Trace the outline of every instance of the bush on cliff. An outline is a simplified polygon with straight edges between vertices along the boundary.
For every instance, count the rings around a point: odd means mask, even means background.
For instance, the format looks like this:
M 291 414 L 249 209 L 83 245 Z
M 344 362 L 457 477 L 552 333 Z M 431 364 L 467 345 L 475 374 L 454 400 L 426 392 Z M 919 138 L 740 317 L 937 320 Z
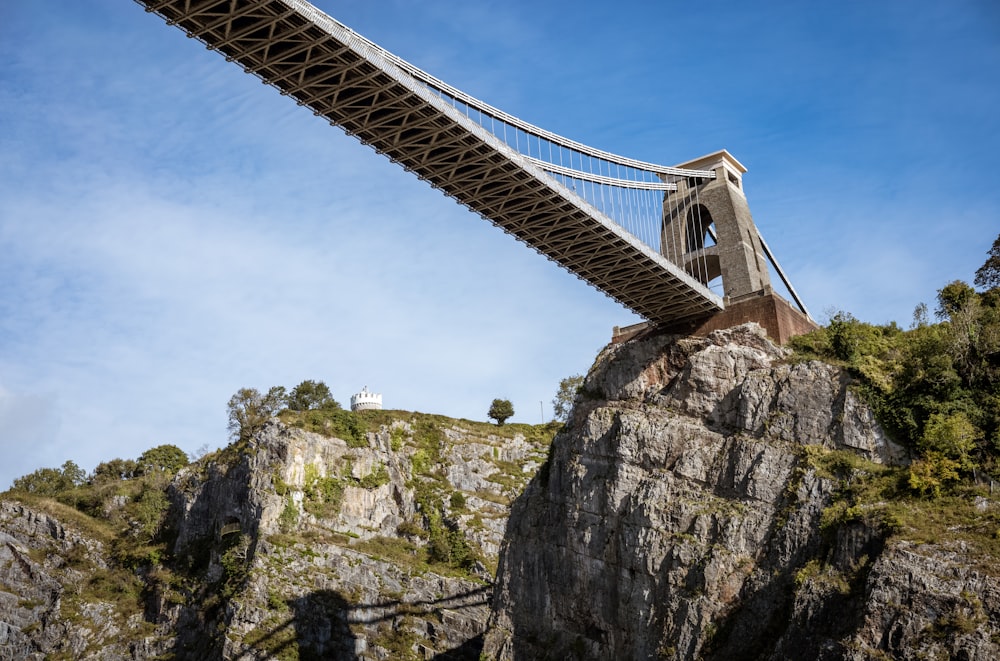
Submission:
M 859 391 L 872 406 L 886 430 L 916 455 L 908 482 L 917 493 L 939 495 L 943 487 L 984 473 L 991 478 L 1000 478 L 1000 286 L 979 292 L 962 281 L 953 281 L 937 292 L 936 323 L 928 323 L 925 304 L 917 307 L 911 329 L 903 330 L 895 324 L 875 325 L 862 322 L 845 312 L 837 312 L 826 327 L 792 340 L 790 344 L 800 357 L 823 359 L 843 365 L 857 378 Z

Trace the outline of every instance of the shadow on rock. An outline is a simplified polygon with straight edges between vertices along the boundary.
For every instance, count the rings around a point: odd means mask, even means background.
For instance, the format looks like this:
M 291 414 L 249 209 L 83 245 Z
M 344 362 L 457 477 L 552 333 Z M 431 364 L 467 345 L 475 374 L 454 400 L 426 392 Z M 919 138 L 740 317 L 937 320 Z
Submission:
M 351 625 L 370 625 L 382 622 L 391 623 L 402 616 L 441 614 L 443 610 L 452 607 L 487 603 L 489 587 L 484 586 L 459 595 L 433 600 L 412 602 L 392 601 L 363 604 L 352 604 L 336 591 L 321 590 L 287 602 L 290 612 L 290 616 L 268 627 L 263 627 L 243 640 L 249 649 L 267 653 L 270 659 L 294 656 L 302 661 L 354 661 L 367 649 L 367 641 L 358 638 L 351 630 Z M 479 658 L 483 647 L 483 636 L 479 634 L 456 646 L 433 657 L 442 661 L 474 661 Z
M 295 631 L 295 641 L 298 645 L 299 659 L 303 661 L 326 659 L 341 661 L 350 661 L 358 658 L 357 641 L 349 626 L 348 613 L 352 606 L 338 593 L 327 589 L 308 594 L 289 603 L 294 615 L 291 623 Z
M 331 660 L 336 661 L 352 661 L 358 659 L 358 643 L 349 626 L 348 619 L 349 604 L 337 591 L 321 590 L 287 602 L 292 615 L 268 626 L 264 626 L 244 638 L 245 652 L 253 651 L 266 653 L 269 658 L 297 658 L 303 661 Z
M 481 658 L 484 645 L 484 635 L 480 634 L 461 645 L 455 648 L 438 654 L 433 657 L 432 661 L 476 661 Z

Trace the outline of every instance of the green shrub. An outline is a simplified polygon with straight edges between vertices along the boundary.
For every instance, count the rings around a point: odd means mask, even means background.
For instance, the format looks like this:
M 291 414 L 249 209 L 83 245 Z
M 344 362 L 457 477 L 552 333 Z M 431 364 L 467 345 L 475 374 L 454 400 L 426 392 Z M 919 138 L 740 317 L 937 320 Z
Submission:
M 276 468 L 272 476 L 272 481 L 276 494 L 280 496 L 285 496 L 289 494 L 291 489 L 281 476 L 278 468 Z
M 401 427 L 393 427 L 390 433 L 390 447 L 393 452 L 399 452 L 403 447 L 406 437 L 406 431 Z
M 397 534 L 407 537 L 412 537 L 427 538 L 427 533 L 423 527 L 410 520 L 408 520 L 399 524 L 396 530 Z
M 372 472 L 362 478 L 358 482 L 359 486 L 366 489 L 373 489 L 390 482 L 390 477 L 387 469 L 385 465 L 380 463 Z
M 954 461 L 958 469 L 969 472 L 974 466 L 971 456 L 975 449 L 978 441 L 982 440 L 983 432 L 970 422 L 966 414 L 960 411 L 951 414 L 937 413 L 931 415 L 925 425 L 923 434 L 917 446 L 926 456 L 933 452 Z
M 350 448 L 368 447 L 367 434 L 368 428 L 364 418 L 352 411 L 335 408 L 327 408 L 315 410 L 297 411 L 285 410 L 278 417 L 284 422 L 311 432 L 344 440 Z
M 129 508 L 139 524 L 139 533 L 147 539 L 153 539 L 157 534 L 169 508 L 169 501 L 164 490 L 160 488 L 151 487 L 144 490 L 138 500 L 131 504 Z
M 299 511 L 290 494 L 285 500 L 285 504 L 278 520 L 280 530 L 284 533 L 288 533 L 297 527 L 299 516 Z
M 445 517 L 440 484 L 432 481 L 419 481 L 414 484 L 416 502 L 423 519 L 426 531 L 428 562 L 457 569 L 468 570 L 480 559 L 480 555 L 469 543 L 456 522 L 449 520 Z
M 944 487 L 956 482 L 960 479 L 960 463 L 942 453 L 930 451 L 924 454 L 923 458 L 914 461 L 910 466 L 908 483 L 911 489 L 924 496 L 939 497 Z
M 908 481 L 912 489 L 923 496 L 936 496 L 960 483 L 963 477 L 984 471 L 995 479 L 1000 477 L 1000 288 L 978 293 L 958 280 L 939 291 L 937 316 L 943 321 L 933 324 L 926 322 L 926 305 L 918 312 L 914 326 L 905 332 L 893 324 L 877 326 L 860 322 L 848 313 L 837 312 L 827 327 L 789 341 L 798 359 L 819 358 L 844 366 L 856 378 L 855 391 L 868 402 L 885 429 L 898 442 L 913 450 L 917 460 Z
M 220 557 L 220 564 L 223 570 L 220 592 L 224 599 L 230 599 L 241 589 L 249 574 L 249 556 L 251 539 L 248 535 L 243 534 L 231 537 L 232 541 L 227 543 Z
M 272 588 L 268 590 L 267 601 L 268 607 L 272 610 L 284 611 L 288 609 L 287 601 L 277 592 Z
M 424 449 L 418 449 L 411 457 L 411 470 L 413 475 L 428 475 L 433 464 L 428 452 Z

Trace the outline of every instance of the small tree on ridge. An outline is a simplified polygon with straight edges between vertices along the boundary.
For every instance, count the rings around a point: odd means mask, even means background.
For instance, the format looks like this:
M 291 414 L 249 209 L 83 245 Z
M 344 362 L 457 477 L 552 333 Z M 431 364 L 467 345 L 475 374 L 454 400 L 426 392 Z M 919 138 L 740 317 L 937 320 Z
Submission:
M 287 397 L 284 387 L 273 387 L 264 395 L 254 388 L 242 388 L 233 395 L 227 405 L 228 415 L 228 429 L 233 439 L 245 441 L 262 428 L 267 421 L 278 413 L 285 404 Z
M 514 415 L 514 408 L 509 400 L 497 398 L 493 400 L 488 413 L 488 418 L 495 420 L 498 426 L 502 426 L 506 420 Z

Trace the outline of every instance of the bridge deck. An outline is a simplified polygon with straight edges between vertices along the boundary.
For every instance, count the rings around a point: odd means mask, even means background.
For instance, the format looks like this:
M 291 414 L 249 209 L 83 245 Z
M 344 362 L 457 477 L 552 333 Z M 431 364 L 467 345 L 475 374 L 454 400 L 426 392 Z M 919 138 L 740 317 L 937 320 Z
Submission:
M 645 318 L 656 322 L 671 322 L 708 316 L 722 309 L 722 299 L 613 222 L 539 168 L 480 127 L 368 45 L 366 41 L 303 0 L 135 0 L 146 7 L 273 86 L 373 148 Z

